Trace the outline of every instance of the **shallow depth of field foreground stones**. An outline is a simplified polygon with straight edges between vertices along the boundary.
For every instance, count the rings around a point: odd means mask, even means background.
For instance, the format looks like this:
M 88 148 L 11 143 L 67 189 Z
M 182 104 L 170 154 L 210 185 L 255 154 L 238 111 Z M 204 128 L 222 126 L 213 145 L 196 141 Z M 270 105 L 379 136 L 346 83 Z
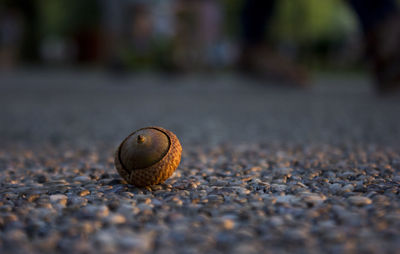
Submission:
M 0 81 L 0 253 L 291 253 L 397 253 L 400 248 L 400 98 L 376 98 L 365 79 L 324 77 L 318 79 L 309 91 L 286 90 L 262 85 L 231 76 L 211 77 L 198 76 L 166 80 L 162 77 L 146 75 L 115 80 L 96 74 L 59 73 L 45 77 L 37 73 L 22 73 L 3 75 Z M 115 171 L 113 158 L 118 142 L 132 131 L 147 125 L 159 125 L 174 131 L 182 142 L 182 162 L 172 177 L 163 184 L 139 189 L 126 183 Z

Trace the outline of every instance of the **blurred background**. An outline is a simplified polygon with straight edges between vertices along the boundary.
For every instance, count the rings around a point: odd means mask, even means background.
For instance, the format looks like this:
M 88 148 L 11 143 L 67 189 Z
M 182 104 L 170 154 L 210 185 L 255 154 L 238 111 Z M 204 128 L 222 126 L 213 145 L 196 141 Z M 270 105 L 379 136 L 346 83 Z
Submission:
M 0 5 L 0 69 L 7 70 L 22 67 L 66 67 L 71 68 L 87 67 L 102 68 L 113 71 L 129 71 L 154 70 L 171 72 L 209 70 L 217 71 L 234 69 L 240 53 L 242 26 L 240 17 L 245 0 L 209 0 L 201 1 L 155 0 L 148 1 L 140 0 L 89 0 L 85 1 L 73 0 L 1 0 Z M 277 2 L 265 35 L 269 44 L 282 53 L 313 70 L 338 70 L 355 71 L 363 69 L 362 52 L 362 37 L 355 14 L 345 1 L 337 0 L 302 0 L 296 1 L 282 0 Z
M 309 142 L 336 143 L 354 141 L 366 143 L 396 143 L 396 137 L 400 137 L 399 105 L 397 99 L 378 100 L 373 89 L 374 73 L 382 73 L 378 83 L 400 88 L 400 14 L 394 6 L 397 0 L 286 0 L 272 1 L 250 0 L 84 0 L 0 0 L 0 144 L 11 144 L 19 142 L 27 145 L 76 143 L 91 147 L 95 141 L 116 144 L 133 130 L 149 125 L 159 125 L 176 132 L 184 144 L 212 144 L 224 142 Z M 285 83 L 292 83 L 296 87 L 312 84 L 308 89 L 283 88 Z M 262 79 L 249 78 L 241 73 L 257 75 Z M 374 72 L 370 67 L 371 62 L 375 63 Z

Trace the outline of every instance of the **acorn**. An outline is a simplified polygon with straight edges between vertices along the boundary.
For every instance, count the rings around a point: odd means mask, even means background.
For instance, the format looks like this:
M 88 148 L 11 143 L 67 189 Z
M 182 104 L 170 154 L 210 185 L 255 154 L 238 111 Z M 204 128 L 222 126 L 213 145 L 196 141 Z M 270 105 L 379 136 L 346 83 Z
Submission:
M 162 183 L 170 177 L 179 165 L 181 159 L 182 147 L 176 135 L 170 131 L 160 127 L 146 127 L 135 131 L 125 138 L 119 146 L 115 154 L 115 165 L 118 172 L 127 182 L 136 186 L 141 187 L 153 185 Z

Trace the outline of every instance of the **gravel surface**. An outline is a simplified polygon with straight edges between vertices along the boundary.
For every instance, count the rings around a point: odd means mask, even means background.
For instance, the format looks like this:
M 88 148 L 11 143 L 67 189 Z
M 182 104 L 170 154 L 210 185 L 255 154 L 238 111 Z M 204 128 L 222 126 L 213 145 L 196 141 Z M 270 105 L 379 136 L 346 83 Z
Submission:
M 147 74 L 114 78 L 98 73 L 56 72 L 50 75 L 42 72 L 27 71 L 14 73 L 2 73 L 0 80 L 0 253 L 309 253 L 400 253 L 400 97 L 376 97 L 366 79 L 358 77 L 329 76 L 317 77 L 313 88 L 304 91 L 271 86 L 229 75 L 173 77 Z M 183 146 L 182 162 L 174 175 L 163 184 L 144 188 L 137 188 L 124 182 L 114 169 L 113 154 L 119 142 L 133 130 L 149 125 L 160 125 L 176 133 Z

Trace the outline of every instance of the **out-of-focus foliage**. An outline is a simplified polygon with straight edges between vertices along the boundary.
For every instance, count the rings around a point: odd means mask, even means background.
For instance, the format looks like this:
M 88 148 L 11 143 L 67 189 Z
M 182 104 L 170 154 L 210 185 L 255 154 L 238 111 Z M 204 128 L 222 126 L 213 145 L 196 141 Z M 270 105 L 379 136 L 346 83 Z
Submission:
M 359 66 L 362 53 L 362 49 L 359 26 L 356 15 L 346 2 L 341 0 L 299 0 L 295 1 L 289 0 L 278 0 L 277 9 L 273 18 L 271 25 L 268 29 L 271 40 L 281 47 L 285 47 L 292 51 L 302 63 L 306 64 L 310 67 L 319 69 L 324 68 L 355 69 Z M 357 43 L 358 47 L 354 48 Z
M 40 19 L 40 25 L 43 33 L 54 35 L 64 35 L 77 30 L 82 30 L 99 26 L 100 16 L 98 5 L 96 0 L 87 0 L 83 1 L 77 0 L 40 0 L 39 5 Z
M 42 32 L 46 34 L 59 35 L 66 33 L 68 29 L 68 12 L 65 10 L 67 9 L 66 2 L 62 0 L 40 0 L 40 21 Z
M 240 22 L 241 8 L 243 5 L 243 1 L 245 0 L 223 0 L 222 2 L 224 7 L 225 19 L 225 23 L 224 29 L 228 36 L 235 37 L 233 36 L 238 36 L 239 31 L 240 33 L 241 26 Z
M 352 33 L 358 29 L 357 18 L 346 2 L 342 0 L 295 0 L 278 0 L 271 26 L 266 28 L 267 31 L 274 40 L 292 41 L 297 43 L 301 43 L 322 38 L 329 38 L 334 39 L 345 36 Z M 223 0 L 225 10 L 226 32 L 231 35 L 237 35 L 240 31 L 240 12 L 245 0 Z
M 338 0 L 326 0 L 322 1 L 318 0 L 299 0 L 295 1 L 291 0 L 280 0 L 277 7 L 275 19 L 271 28 L 273 35 L 283 40 L 292 40 L 296 42 L 305 42 L 322 38 L 329 38 L 334 39 L 342 37 L 353 32 L 357 29 L 357 22 L 351 10 L 344 1 Z

